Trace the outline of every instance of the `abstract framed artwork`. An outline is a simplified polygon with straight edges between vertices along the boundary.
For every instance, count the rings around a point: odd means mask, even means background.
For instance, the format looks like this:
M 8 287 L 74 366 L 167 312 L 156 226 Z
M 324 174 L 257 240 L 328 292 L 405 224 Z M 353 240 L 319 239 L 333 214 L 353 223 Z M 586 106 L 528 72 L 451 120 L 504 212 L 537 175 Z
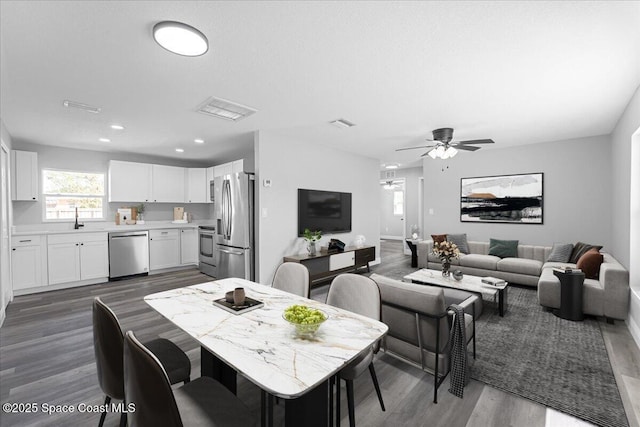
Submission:
M 461 222 L 504 223 L 543 224 L 543 173 L 530 173 L 528 174 L 506 175 L 468 178 L 461 178 L 461 199 L 460 218 Z

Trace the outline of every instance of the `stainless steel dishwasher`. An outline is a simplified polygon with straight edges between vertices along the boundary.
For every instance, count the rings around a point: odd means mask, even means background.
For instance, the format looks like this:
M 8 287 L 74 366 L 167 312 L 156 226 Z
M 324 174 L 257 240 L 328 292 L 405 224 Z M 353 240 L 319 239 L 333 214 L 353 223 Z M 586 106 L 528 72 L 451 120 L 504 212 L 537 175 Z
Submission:
M 149 270 L 149 246 L 148 231 L 132 231 L 128 232 L 119 232 L 109 233 L 109 278 L 115 278 L 140 274 L 148 274 Z

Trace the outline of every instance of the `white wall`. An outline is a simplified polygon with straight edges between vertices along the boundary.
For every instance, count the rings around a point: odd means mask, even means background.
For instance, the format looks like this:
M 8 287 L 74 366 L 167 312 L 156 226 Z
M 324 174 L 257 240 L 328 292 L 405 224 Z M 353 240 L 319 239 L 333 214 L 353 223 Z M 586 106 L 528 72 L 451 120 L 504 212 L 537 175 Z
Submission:
M 3 323 L 6 315 L 6 307 L 13 298 L 11 282 L 11 266 L 9 254 L 3 252 L 1 255 L 3 259 L 0 269 L 0 326 Z M 11 200 L 10 189 L 10 167 L 10 151 L 12 147 L 12 139 L 1 118 L 0 119 L 0 140 L 7 150 L 7 156 L 6 163 L 8 164 L 7 177 L 7 196 L 8 201 L 7 206 L 8 216 L 6 220 L 7 224 L 1 224 L 2 230 L 0 233 L 9 238 L 9 246 L 11 243 L 9 230 L 12 224 L 11 214 L 12 212 L 10 198 Z
M 356 235 L 365 235 L 367 244 L 376 245 L 376 254 L 379 258 L 379 164 L 378 160 L 279 136 L 277 132 L 259 131 L 256 135 L 256 172 L 257 252 L 256 281 L 265 284 L 271 283 L 274 272 L 284 256 L 306 251 L 303 239 L 297 237 L 297 188 L 304 188 L 352 193 L 352 232 L 323 236 L 320 245 L 325 247 L 330 238 L 337 238 L 349 245 Z M 262 181 L 266 179 L 271 179 L 272 187 L 265 188 Z
M 38 153 L 38 166 L 39 172 L 44 168 L 75 170 L 90 172 L 100 172 L 105 173 L 105 181 L 107 181 L 108 164 L 109 160 L 120 160 L 188 167 L 203 167 L 203 165 L 192 162 L 121 153 L 111 153 L 40 145 L 23 142 L 14 141 L 14 149 L 29 151 L 34 151 Z M 186 211 L 192 213 L 194 220 L 210 219 L 213 213 L 211 204 L 183 203 L 146 203 L 145 220 L 149 221 L 164 220 L 173 220 L 173 206 L 184 206 Z M 14 201 L 13 206 L 14 225 L 43 224 L 43 198 L 39 197 L 38 201 Z M 120 203 L 108 203 L 108 208 L 105 214 L 107 222 L 113 222 L 118 208 L 124 205 Z M 42 181 L 40 176 L 39 181 L 39 191 L 42 195 Z M 108 188 L 104 189 L 108 195 Z M 108 181 L 104 185 L 108 187 Z
M 448 233 L 467 233 L 469 240 L 487 241 L 491 238 L 519 240 L 522 244 L 551 245 L 555 242 L 584 242 L 603 245 L 605 251 L 611 251 L 611 179 L 610 140 L 607 135 L 500 149 L 486 149 L 471 153 L 459 153 L 455 158 L 448 160 L 434 160 L 427 157 L 423 163 L 425 182 L 424 199 L 425 235 Z M 471 177 L 543 172 L 544 214 L 543 225 L 491 223 L 493 224 L 460 222 L 460 178 Z M 428 210 L 433 209 L 433 216 Z
M 612 133 L 612 202 L 612 240 L 613 252 L 618 260 L 630 270 L 630 282 L 632 289 L 628 322 L 629 329 L 640 347 L 640 221 L 638 210 L 640 194 L 640 170 L 640 156 L 638 147 L 640 136 L 633 136 L 640 127 L 640 86 L 631 98 Z

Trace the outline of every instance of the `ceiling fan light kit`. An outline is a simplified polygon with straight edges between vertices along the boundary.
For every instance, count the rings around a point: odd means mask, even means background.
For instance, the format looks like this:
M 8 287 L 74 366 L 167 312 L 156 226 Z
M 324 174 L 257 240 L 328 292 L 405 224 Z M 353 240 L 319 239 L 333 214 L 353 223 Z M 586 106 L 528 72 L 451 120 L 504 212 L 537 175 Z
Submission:
M 453 135 L 453 128 L 440 128 L 432 131 L 433 135 L 433 140 L 427 140 L 436 143 L 433 145 L 425 145 L 421 146 L 396 149 L 396 151 L 400 151 L 416 149 L 433 148 L 425 153 L 420 157 L 428 156 L 427 155 L 433 159 L 447 159 L 455 157 L 459 150 L 468 151 L 476 151 L 482 147 L 475 146 L 475 144 L 491 144 L 495 142 L 490 139 L 484 139 L 461 141 L 452 141 Z

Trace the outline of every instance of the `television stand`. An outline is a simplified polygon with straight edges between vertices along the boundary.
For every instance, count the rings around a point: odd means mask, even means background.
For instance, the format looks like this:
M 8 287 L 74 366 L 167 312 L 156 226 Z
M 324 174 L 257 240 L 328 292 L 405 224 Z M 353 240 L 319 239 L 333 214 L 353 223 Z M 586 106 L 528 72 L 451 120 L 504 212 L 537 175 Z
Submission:
M 321 251 L 315 255 L 310 255 L 305 253 L 284 257 L 284 262 L 295 262 L 303 264 L 309 270 L 309 282 L 311 287 L 315 286 L 332 279 L 338 275 L 344 273 L 353 272 L 365 266 L 369 272 L 369 262 L 374 261 L 376 256 L 375 251 L 375 246 L 364 246 L 362 247 L 345 247 L 344 252 L 329 252 Z

